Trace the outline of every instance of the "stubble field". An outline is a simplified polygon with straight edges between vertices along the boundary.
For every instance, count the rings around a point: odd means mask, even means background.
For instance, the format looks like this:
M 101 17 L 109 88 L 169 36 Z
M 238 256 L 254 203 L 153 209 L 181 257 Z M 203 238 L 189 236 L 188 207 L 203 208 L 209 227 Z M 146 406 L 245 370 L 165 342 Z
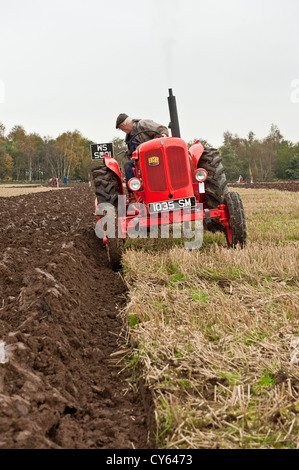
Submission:
M 227 250 L 224 234 L 206 232 L 202 248 L 197 251 L 187 251 L 174 243 L 161 251 L 162 245 L 156 252 L 152 245 L 146 250 L 137 244 L 124 255 L 125 279 L 130 290 L 130 301 L 124 313 L 128 319 L 130 340 L 133 345 L 129 361 L 134 368 L 134 381 L 139 374 L 151 389 L 155 406 L 159 446 L 172 448 L 299 448 L 299 381 L 298 278 L 299 256 L 298 193 L 268 189 L 230 188 L 239 192 L 244 203 L 248 234 L 248 243 L 245 249 Z

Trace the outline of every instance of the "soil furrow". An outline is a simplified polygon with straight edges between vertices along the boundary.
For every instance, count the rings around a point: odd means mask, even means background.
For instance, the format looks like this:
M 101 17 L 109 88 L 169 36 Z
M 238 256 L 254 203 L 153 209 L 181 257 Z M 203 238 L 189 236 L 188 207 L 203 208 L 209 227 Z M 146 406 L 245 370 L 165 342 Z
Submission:
M 153 434 L 148 425 L 153 422 L 150 406 L 144 406 L 146 402 L 134 393 L 130 383 L 129 371 L 122 371 L 113 358 L 122 345 L 120 334 L 122 326 L 119 311 L 126 303 L 126 289 L 119 274 L 113 272 L 108 268 L 104 249 L 94 233 L 94 191 L 87 185 L 79 185 L 65 190 L 1 199 L 0 206 L 0 448 L 154 448 Z

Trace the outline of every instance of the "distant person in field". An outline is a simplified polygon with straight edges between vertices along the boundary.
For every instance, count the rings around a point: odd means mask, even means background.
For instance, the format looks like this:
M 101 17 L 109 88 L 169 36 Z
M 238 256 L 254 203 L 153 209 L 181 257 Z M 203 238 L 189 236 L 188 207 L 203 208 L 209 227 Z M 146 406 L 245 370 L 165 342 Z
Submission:
M 126 133 L 125 141 L 128 148 L 127 155 L 129 159 L 132 155 L 132 154 L 140 144 L 156 137 L 159 135 L 163 137 L 169 137 L 168 129 L 164 125 L 156 123 L 152 120 L 138 119 L 133 119 L 126 114 L 122 113 L 117 117 L 116 124 L 116 129 L 119 129 Z M 127 182 L 135 176 L 133 170 L 134 166 L 134 162 L 132 160 L 128 160 L 124 165 L 124 168 Z M 137 134 L 139 134 L 135 137 L 132 137 Z

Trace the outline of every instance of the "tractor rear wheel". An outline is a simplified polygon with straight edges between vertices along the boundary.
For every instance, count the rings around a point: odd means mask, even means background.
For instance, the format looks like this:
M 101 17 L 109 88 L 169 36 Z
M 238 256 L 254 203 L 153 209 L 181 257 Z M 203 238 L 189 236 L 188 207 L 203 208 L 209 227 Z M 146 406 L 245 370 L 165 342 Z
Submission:
M 208 174 L 207 180 L 205 182 L 205 189 L 207 205 L 208 209 L 215 209 L 219 205 L 224 203 L 224 196 L 228 193 L 227 182 L 221 157 L 218 150 L 210 147 L 209 149 L 205 149 L 198 162 L 198 167 L 205 169 Z M 213 220 L 208 224 L 204 223 L 206 229 L 213 232 L 218 231 L 223 231 L 224 229 L 221 223 Z
M 117 206 L 119 192 L 119 188 L 117 175 L 104 165 L 96 168 L 92 170 L 92 174 L 95 187 L 95 192 L 97 197 L 98 203 L 107 202 L 116 206 Z
M 246 230 L 246 224 L 243 205 L 240 195 L 236 192 L 228 192 L 225 196 L 224 200 L 224 204 L 226 204 L 230 216 L 229 225 L 226 229 L 225 232 L 227 243 L 229 248 L 235 248 L 239 244 L 242 249 L 246 244 L 247 233 Z
M 96 168 L 92 171 L 93 179 L 95 187 L 95 191 L 98 203 L 108 203 L 114 206 L 115 210 L 115 237 L 107 237 L 107 241 L 106 246 L 109 265 L 115 271 L 121 268 L 121 263 L 124 246 L 124 240 L 118 237 L 118 197 L 120 193 L 118 179 L 114 172 L 105 166 L 101 166 Z M 98 217 L 105 217 L 103 215 Z

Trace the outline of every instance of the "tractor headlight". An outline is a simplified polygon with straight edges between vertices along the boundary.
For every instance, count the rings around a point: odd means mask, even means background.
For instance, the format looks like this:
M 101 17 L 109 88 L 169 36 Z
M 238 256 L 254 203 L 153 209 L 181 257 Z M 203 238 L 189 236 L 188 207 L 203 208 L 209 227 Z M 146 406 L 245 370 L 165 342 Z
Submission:
M 194 176 L 197 181 L 199 182 L 203 182 L 207 179 L 208 175 L 207 171 L 204 169 L 199 168 L 194 172 Z
M 142 184 L 140 180 L 140 179 L 133 177 L 135 178 L 131 178 L 128 182 L 128 186 L 131 191 L 137 191 L 141 188 Z

